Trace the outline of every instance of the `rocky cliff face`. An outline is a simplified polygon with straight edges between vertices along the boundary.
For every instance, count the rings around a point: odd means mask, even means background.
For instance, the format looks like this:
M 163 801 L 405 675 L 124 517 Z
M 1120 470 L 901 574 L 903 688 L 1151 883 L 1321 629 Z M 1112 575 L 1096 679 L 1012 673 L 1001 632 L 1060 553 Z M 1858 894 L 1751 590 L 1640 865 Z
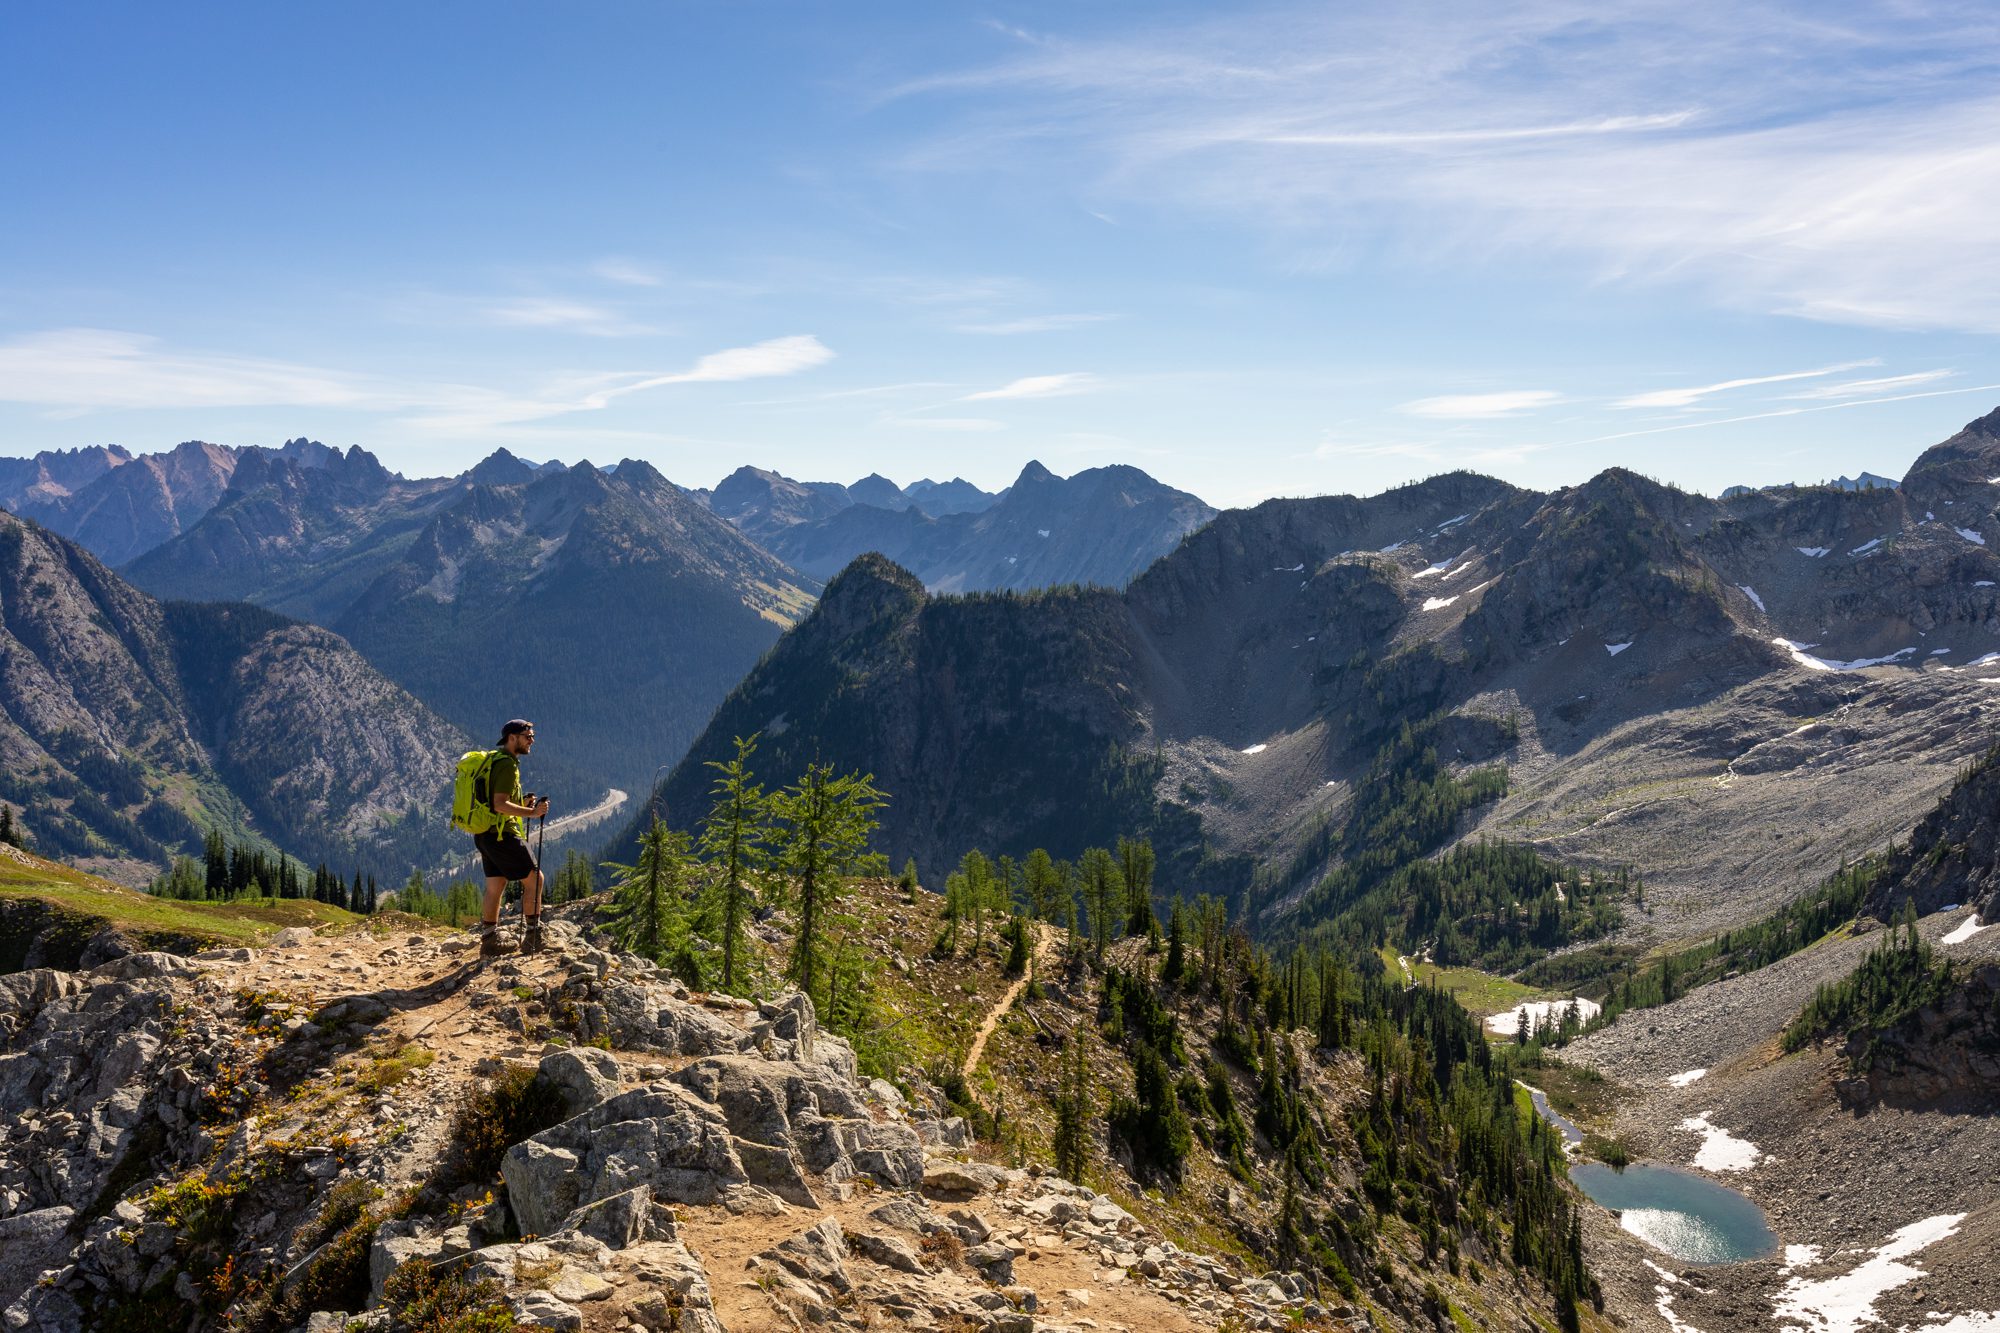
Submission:
M 149 1319 L 191 1329 L 389 1329 L 421 1324 L 424 1310 L 568 1329 L 623 1326 L 689 1332 L 907 1323 L 1031 1333 L 1122 1325 L 1176 1330 L 1285 1326 L 1305 1317 L 1345 1329 L 1351 1312 L 1322 1303 L 1292 1275 L 1251 1276 L 1239 1260 L 1188 1252 L 1143 1228 L 1118 1204 L 1037 1168 L 1006 1170 L 969 1157 L 966 1124 L 858 1074 L 847 1043 L 819 1029 L 811 1004 L 794 993 L 764 1005 L 689 994 L 679 983 L 555 920 L 549 953 L 481 967 L 464 963 L 466 938 L 280 935 L 268 949 L 129 955 L 80 974 L 41 970 L 0 978 L 0 1211 L 0 1327 L 57 1332 Z
M 220 500 L 236 467 L 237 452 L 201 441 L 189 441 L 166 453 L 143 456 L 107 471 L 78 490 L 20 506 L 20 512 L 88 548 L 107 564 L 119 565 L 167 541 L 200 520 Z
M 440 794 L 466 739 L 384 679 L 338 637 L 248 606 L 163 605 L 130 586 L 81 549 L 33 524 L 0 513 L 0 796 L 21 811 L 27 832 L 49 854 L 152 861 L 185 848 L 209 826 L 255 827 L 297 854 L 390 867 L 428 859 L 442 835 Z
M 662 760 L 679 754 L 717 702 L 779 634 L 809 606 L 817 586 L 788 569 L 640 461 L 628 460 L 608 474 L 586 464 L 523 486 L 472 488 L 427 522 L 398 557 L 331 622 L 381 669 L 474 734 L 483 735 L 509 716 L 529 716 L 539 726 L 535 790 L 558 793 L 572 809 L 595 800 L 607 785 L 635 791 Z

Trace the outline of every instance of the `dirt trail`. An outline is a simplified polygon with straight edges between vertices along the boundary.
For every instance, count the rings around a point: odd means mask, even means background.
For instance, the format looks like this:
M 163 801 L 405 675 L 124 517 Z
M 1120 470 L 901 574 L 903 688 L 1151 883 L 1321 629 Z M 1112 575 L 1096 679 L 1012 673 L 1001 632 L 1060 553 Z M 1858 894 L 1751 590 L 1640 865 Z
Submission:
M 962 1066 L 961 1074 L 969 1079 L 983 1055 L 983 1051 L 999 1020 L 1013 1005 L 1043 964 L 1054 937 L 1054 928 L 1045 922 L 1033 923 L 1036 934 L 1035 954 L 1030 970 L 1014 982 L 989 1011 L 976 1031 Z

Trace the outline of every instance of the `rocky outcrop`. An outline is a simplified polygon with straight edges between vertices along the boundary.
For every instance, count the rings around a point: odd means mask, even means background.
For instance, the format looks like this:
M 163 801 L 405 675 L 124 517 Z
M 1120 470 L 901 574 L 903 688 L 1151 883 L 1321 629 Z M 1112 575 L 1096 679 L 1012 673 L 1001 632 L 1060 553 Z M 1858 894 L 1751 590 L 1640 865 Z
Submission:
M 1888 1030 L 1863 1029 L 1849 1033 L 1844 1050 L 1848 1066 L 1866 1071 L 1835 1083 L 1842 1104 L 1857 1110 L 1880 1103 L 1944 1107 L 1988 1113 L 2000 1108 L 2000 965 L 1991 962 L 1972 967 L 1941 1003 L 1926 1007 Z

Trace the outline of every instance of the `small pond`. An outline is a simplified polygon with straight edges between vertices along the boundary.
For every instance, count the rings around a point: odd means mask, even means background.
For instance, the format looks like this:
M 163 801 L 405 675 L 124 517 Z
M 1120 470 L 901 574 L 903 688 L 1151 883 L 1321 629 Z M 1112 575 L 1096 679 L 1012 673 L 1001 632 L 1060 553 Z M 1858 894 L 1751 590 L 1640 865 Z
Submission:
M 1779 1243 L 1761 1211 L 1747 1196 L 1693 1173 L 1669 1167 L 1634 1163 L 1620 1171 L 1599 1162 L 1584 1162 L 1572 1164 L 1568 1175 L 1594 1202 L 1620 1213 L 1623 1229 L 1688 1263 L 1732 1263 L 1767 1257 L 1777 1252 Z
M 1685 1263 L 1735 1263 L 1775 1255 L 1780 1245 L 1760 1209 L 1743 1194 L 1694 1173 L 1664 1166 L 1636 1163 L 1619 1170 L 1598 1162 L 1572 1161 L 1569 1178 L 1593 1201 L 1620 1214 L 1624 1229 Z M 1525 1084 L 1538 1114 L 1557 1127 L 1571 1147 L 1582 1144 L 1583 1135 L 1577 1126 L 1550 1107 L 1543 1091 Z

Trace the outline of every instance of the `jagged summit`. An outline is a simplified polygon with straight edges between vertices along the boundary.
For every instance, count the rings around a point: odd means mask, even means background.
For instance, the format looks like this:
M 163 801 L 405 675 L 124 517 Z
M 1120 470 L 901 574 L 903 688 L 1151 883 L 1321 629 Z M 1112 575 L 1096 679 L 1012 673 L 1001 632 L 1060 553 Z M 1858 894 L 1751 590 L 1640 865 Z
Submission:
M 539 474 L 536 468 L 502 447 L 497 449 L 465 474 L 466 479 L 474 485 L 499 486 L 526 484 Z

